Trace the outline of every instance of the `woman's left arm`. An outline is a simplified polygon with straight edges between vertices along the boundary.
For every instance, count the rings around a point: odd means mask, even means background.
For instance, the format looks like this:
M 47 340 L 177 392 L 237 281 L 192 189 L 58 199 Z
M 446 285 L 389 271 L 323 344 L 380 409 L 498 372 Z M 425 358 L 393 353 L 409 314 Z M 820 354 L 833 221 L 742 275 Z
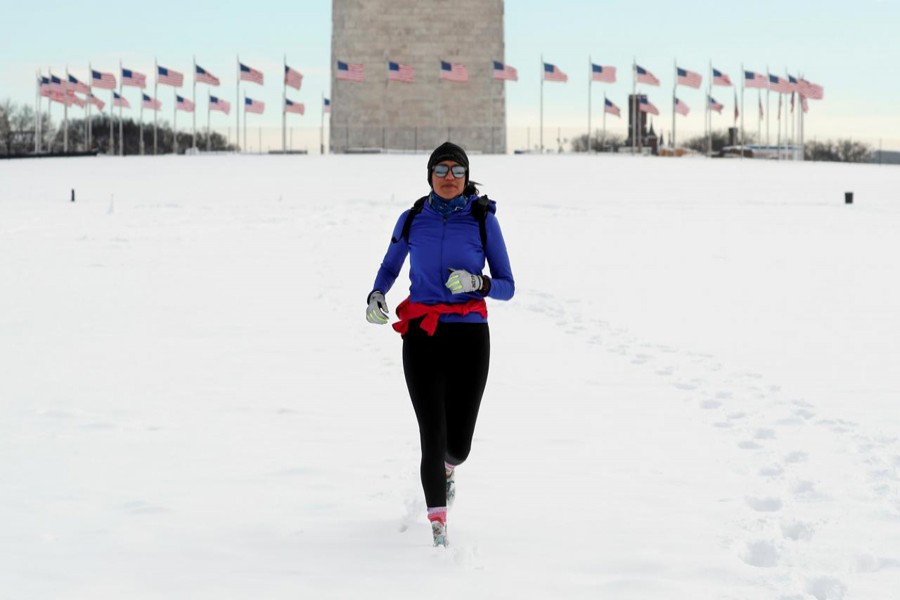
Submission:
M 494 214 L 490 213 L 485 217 L 486 237 L 485 254 L 491 275 L 490 286 L 487 296 L 499 300 L 508 300 L 513 297 L 515 290 L 515 284 L 505 243 L 498 221 Z

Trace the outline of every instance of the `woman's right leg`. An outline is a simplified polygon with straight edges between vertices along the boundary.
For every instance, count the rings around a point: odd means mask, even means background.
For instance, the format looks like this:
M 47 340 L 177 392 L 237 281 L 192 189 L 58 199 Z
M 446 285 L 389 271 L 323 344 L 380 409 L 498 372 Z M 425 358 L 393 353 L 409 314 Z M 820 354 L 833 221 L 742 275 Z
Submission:
M 445 389 L 445 366 L 440 351 L 440 340 L 428 336 L 419 328 L 417 323 L 412 323 L 403 341 L 403 362 L 405 378 L 418 423 L 422 456 L 420 468 L 420 473 L 427 506 L 431 509 L 446 507 L 446 478 L 444 460 L 446 448 Z

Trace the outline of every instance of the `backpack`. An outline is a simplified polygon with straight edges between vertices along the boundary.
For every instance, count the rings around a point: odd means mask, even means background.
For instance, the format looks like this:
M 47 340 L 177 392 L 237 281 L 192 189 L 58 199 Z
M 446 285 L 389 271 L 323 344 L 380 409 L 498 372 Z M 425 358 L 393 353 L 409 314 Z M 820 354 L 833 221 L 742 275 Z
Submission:
M 478 221 L 482 248 L 486 247 L 487 240 L 486 225 L 486 217 L 489 212 L 495 212 L 495 201 L 489 199 L 487 195 L 478 197 L 472 204 L 472 216 Z M 401 232 L 400 239 L 405 239 L 409 242 L 409 234 L 412 222 L 415 216 L 423 210 L 425 202 L 430 198 L 426 195 L 416 201 L 409 211 L 406 218 Z

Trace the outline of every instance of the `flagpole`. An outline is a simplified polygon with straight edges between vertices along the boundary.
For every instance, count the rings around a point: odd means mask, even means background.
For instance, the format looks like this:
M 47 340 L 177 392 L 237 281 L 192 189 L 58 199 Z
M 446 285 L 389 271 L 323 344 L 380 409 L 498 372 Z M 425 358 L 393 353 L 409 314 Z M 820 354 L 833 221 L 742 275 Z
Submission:
M 194 105 L 194 108 L 192 116 L 192 148 L 196 150 L 196 116 L 197 108 L 196 95 L 197 79 L 196 58 L 194 55 L 193 60 L 194 65 L 193 76 L 193 96 L 192 101 Z
M 320 104 L 321 117 L 320 130 L 320 154 L 324 156 L 324 113 L 325 115 L 324 106 L 324 92 L 321 93 L 322 101 Z
M 119 155 L 124 157 L 124 142 L 123 133 L 122 110 L 122 104 L 121 100 L 123 91 L 122 72 L 122 64 L 120 59 L 119 82 L 119 94 L 120 98 L 119 113 Z
M 604 147 L 605 143 L 606 133 L 606 124 L 607 102 L 607 98 L 605 90 L 604 92 L 603 115 L 602 119 L 603 121 L 603 135 L 600 146 L 600 150 L 602 151 Z
M 770 100 L 769 77 L 769 69 L 767 64 L 766 84 L 767 96 L 766 111 L 766 115 L 765 115 L 767 131 L 766 142 L 766 146 L 770 146 L 770 127 L 769 125 L 770 121 L 769 117 L 770 113 Z
M 544 151 L 543 140 L 543 105 L 544 83 L 544 76 L 545 70 L 543 57 L 541 54 L 540 61 L 541 59 L 540 72 L 541 81 L 540 98 L 540 123 L 539 144 L 540 152 L 542 155 Z
M 678 73 L 677 72 L 677 57 L 674 61 L 675 75 L 673 87 L 672 112 L 673 117 L 672 124 L 672 133 L 670 139 L 673 157 L 675 156 L 676 138 L 676 118 L 677 90 Z
M 208 89 L 208 101 L 207 105 L 208 109 L 207 114 L 207 152 L 210 152 L 211 146 L 211 130 L 210 126 L 211 118 L 211 93 Z M 195 108 L 196 111 L 196 105 Z
M 174 99 L 173 116 L 173 154 L 178 155 L 177 142 L 177 122 L 178 100 L 177 91 L 173 88 Z
M 491 153 L 495 154 L 495 128 L 494 117 L 495 91 L 497 84 L 493 79 L 493 68 L 492 70 L 491 79 L 489 79 L 488 84 L 490 87 L 490 100 L 489 104 L 490 108 L 489 115 L 489 120 L 491 132 Z
M 588 146 L 587 151 L 589 155 L 591 152 L 591 92 L 594 86 L 594 62 L 591 58 L 591 54 L 588 54 Z
M 244 112 L 243 137 L 245 146 L 246 145 L 248 145 L 248 151 L 249 149 L 249 145 L 247 141 L 246 126 L 246 112 L 247 114 L 246 107 L 246 94 L 244 97 L 245 108 L 243 112 Z
M 240 80 L 240 64 L 239 55 L 237 55 L 237 78 L 236 107 L 236 149 L 239 154 L 240 152 Z
M 35 105 L 36 107 L 34 119 L 34 132 L 35 154 L 39 153 L 39 125 L 40 103 L 40 76 L 39 69 L 36 73 L 36 78 L 35 82 L 36 86 L 36 100 Z
M 158 150 L 157 125 L 157 118 L 158 108 L 154 108 L 154 151 L 153 153 L 156 157 Z M 155 103 L 158 99 L 158 64 L 155 58 L 155 65 L 154 69 L 155 75 L 154 82 L 154 96 L 153 100 Z
M 286 52 L 284 58 L 283 83 L 282 119 L 282 149 L 285 154 L 287 150 L 286 121 L 286 75 L 287 71 L 286 58 Z
M 64 106 L 64 153 L 68 153 L 68 103 L 68 92 L 67 88 L 69 84 L 68 79 L 69 73 L 67 65 L 66 67 L 66 79 L 62 87 L 63 88 L 64 100 L 63 104 Z
M 632 70 L 633 80 L 633 86 L 630 110 L 631 110 L 630 118 L 632 145 L 632 154 L 635 155 L 637 144 L 637 132 L 636 113 L 637 109 L 636 88 L 636 58 L 633 58 L 633 66 Z
M 88 120 L 90 109 L 92 102 L 89 101 L 85 103 L 85 120 L 83 124 L 82 131 L 84 138 L 84 148 L 86 152 L 89 148 L 87 142 Z M 89 98 L 90 101 L 90 95 Z
M 743 63 L 741 63 L 741 69 L 740 73 L 741 81 L 741 159 L 744 158 L 746 142 L 745 141 L 745 117 L 746 113 L 745 111 L 744 94 L 746 74 Z
M 712 111 L 710 106 L 707 112 L 709 122 L 707 144 L 707 155 L 712 155 Z M 708 70 L 709 77 L 707 89 L 708 93 L 707 105 L 709 106 L 712 100 L 711 96 L 712 80 L 712 72 L 711 59 L 709 62 L 709 72 Z
M 140 122 L 139 129 L 139 145 L 140 155 L 143 156 L 144 154 L 143 122 L 143 116 L 144 102 L 143 98 L 144 94 L 143 88 L 141 88 L 140 96 L 141 96 L 140 110 L 140 114 L 139 118 Z
M 114 132 L 114 120 L 115 116 L 114 105 L 114 89 L 110 89 L 109 123 L 110 125 L 110 139 L 109 152 L 110 156 L 114 156 L 116 153 L 115 139 Z

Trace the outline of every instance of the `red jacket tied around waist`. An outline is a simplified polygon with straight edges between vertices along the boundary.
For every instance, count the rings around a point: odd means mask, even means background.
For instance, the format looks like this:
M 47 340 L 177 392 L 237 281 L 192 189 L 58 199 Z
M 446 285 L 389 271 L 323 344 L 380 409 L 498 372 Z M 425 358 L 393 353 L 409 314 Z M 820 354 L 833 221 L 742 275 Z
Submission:
M 429 336 L 433 336 L 436 330 L 440 314 L 453 314 L 466 315 L 474 312 L 479 314 L 486 319 L 488 315 L 486 302 L 482 299 L 474 299 L 465 303 L 451 304 L 435 304 L 429 305 L 411 302 L 408 297 L 397 307 L 396 311 L 399 321 L 393 324 L 393 328 L 403 336 L 409 331 L 410 321 L 423 317 L 420 326 Z

